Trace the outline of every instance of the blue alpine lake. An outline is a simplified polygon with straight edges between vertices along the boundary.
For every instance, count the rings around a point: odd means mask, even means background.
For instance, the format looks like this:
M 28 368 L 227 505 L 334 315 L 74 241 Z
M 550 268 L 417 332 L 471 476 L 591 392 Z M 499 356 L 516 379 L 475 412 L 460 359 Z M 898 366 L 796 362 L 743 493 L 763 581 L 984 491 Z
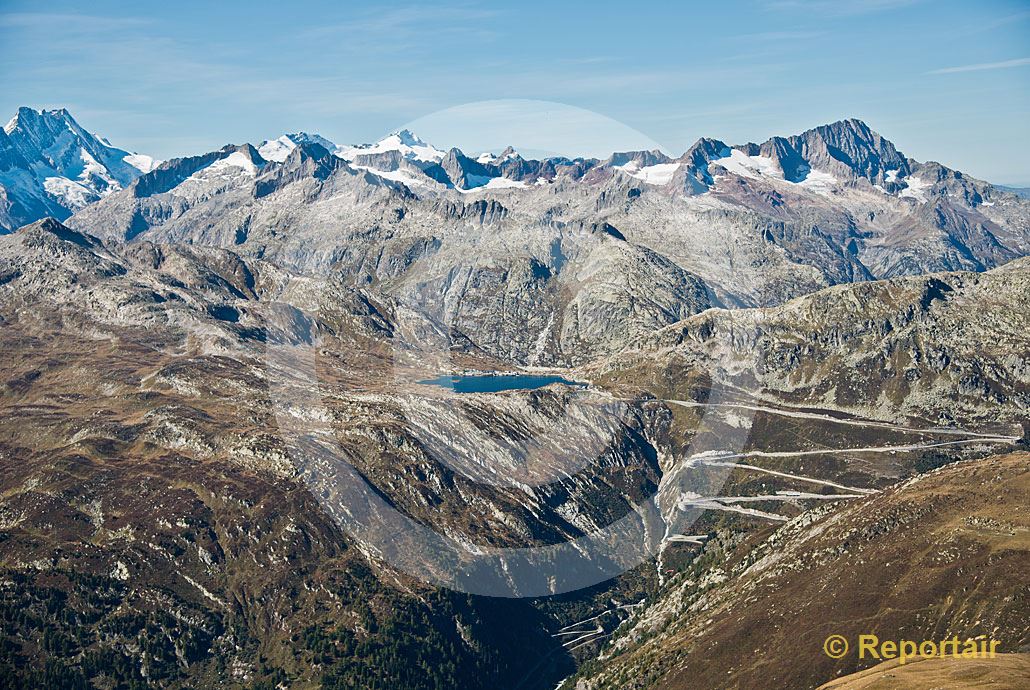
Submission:
M 586 384 L 574 381 L 555 375 L 509 374 L 499 375 L 442 375 L 436 378 L 424 380 L 418 383 L 450 388 L 460 393 L 489 393 L 519 389 L 523 390 L 534 389 L 549 385 L 553 383 L 560 383 L 579 388 L 585 388 Z

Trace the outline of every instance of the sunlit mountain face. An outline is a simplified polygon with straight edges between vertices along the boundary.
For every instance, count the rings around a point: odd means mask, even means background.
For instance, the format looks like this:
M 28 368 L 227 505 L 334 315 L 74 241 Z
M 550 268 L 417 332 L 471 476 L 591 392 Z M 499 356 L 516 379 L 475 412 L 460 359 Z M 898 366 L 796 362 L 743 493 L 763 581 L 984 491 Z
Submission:
M 1030 309 L 1030 202 L 1015 192 L 932 162 L 915 161 L 859 119 L 847 119 L 754 145 L 702 138 L 680 155 L 653 150 L 615 152 L 604 158 L 522 156 L 514 147 L 466 153 L 403 129 L 370 144 L 341 145 L 317 134 L 296 133 L 158 162 L 88 132 L 66 111 L 21 108 L 0 137 L 0 346 L 4 355 L 0 432 L 3 664 L 13 687 L 247 687 L 548 688 L 813 686 L 872 666 L 872 660 L 823 655 L 815 619 L 852 640 L 869 630 L 915 638 L 996 636 L 1005 655 L 988 673 L 1007 680 L 1025 672 L 1026 503 Z M 759 638 L 794 652 L 748 666 L 727 650 L 757 647 Z M 948 667 L 926 666 L 927 673 L 958 684 Z
M 1027 11 L 1017 2 L 769 0 L 715 3 L 336 3 L 145 3 L 6 0 L 0 14 L 0 305 L 0 690 L 316 690 L 832 690 L 1030 688 L 1030 175 L 1026 163 Z

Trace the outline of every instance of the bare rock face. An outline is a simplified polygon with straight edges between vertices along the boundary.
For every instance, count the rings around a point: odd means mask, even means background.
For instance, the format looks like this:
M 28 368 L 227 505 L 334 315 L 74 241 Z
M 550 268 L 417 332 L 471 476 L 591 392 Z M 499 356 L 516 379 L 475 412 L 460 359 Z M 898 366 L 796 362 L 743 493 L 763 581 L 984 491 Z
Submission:
M 873 131 L 864 123 L 856 119 L 850 119 L 810 130 L 786 140 L 804 164 L 794 167 L 795 178 L 805 175 L 804 165 L 810 170 L 822 170 L 841 177 L 853 179 L 863 178 L 875 183 L 884 184 L 888 171 L 895 171 L 898 177 L 905 177 L 909 172 L 908 162 L 896 149 L 892 143 Z
M 677 369 L 687 362 L 710 369 L 748 368 L 762 390 L 798 404 L 847 410 L 869 417 L 892 418 L 899 413 L 946 425 L 958 418 L 1021 422 L 1030 408 L 1030 342 L 1025 334 L 1030 330 L 1030 261 L 1022 259 L 985 273 L 948 273 L 830 288 L 767 310 L 711 310 L 660 330 L 597 367 L 617 377 L 641 363 L 649 370 L 663 366 Z

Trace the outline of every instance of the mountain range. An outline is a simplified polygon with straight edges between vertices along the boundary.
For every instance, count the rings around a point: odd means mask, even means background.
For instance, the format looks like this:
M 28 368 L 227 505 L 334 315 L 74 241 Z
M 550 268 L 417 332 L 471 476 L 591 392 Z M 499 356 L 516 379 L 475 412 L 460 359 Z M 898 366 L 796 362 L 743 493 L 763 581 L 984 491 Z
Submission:
M 526 161 L 513 150 L 470 157 L 455 149 L 444 151 L 403 130 L 369 146 L 338 146 L 317 135 L 291 134 L 256 145 L 233 145 L 202 155 L 170 160 L 145 173 L 126 166 L 84 206 L 54 216 L 103 239 L 185 243 L 225 247 L 245 257 L 260 257 L 301 272 L 323 273 L 341 266 L 355 287 L 371 284 L 409 301 L 425 290 L 443 293 L 438 318 L 455 325 L 492 354 L 533 365 L 578 363 L 628 342 L 635 334 L 669 324 L 712 305 L 749 306 L 771 305 L 834 284 L 950 270 L 987 270 L 1030 252 L 1027 200 L 935 163 L 917 163 L 860 121 L 851 119 L 763 143 L 734 146 L 704 138 L 675 160 L 658 151 L 617 153 L 605 160 L 556 158 Z M 503 324 L 480 318 L 483 299 L 497 301 L 503 294 L 511 309 L 527 313 L 528 327 L 507 334 Z M 22 116 L 15 120 L 50 130 L 80 131 L 62 110 Z M 518 246 L 524 275 L 512 283 L 511 246 Z M 415 264 L 434 267 L 417 281 L 405 280 L 406 269 Z M 641 299 L 628 309 L 627 292 Z M 30 220 L 48 212 L 38 205 Z M 30 126 L 16 123 L 11 136 Z
M 448 221 L 492 223 L 501 231 L 532 232 L 540 228 L 605 227 L 697 274 L 727 303 L 769 304 L 827 284 L 940 270 L 985 270 L 1029 251 L 1025 199 L 935 163 L 917 163 L 859 120 L 845 120 L 789 137 L 774 137 L 762 144 L 731 145 L 703 138 L 676 160 L 658 151 L 617 153 L 605 160 L 556 158 L 526 161 L 513 150 L 471 158 L 457 149 L 441 150 L 402 130 L 372 145 L 338 146 L 317 135 L 291 134 L 256 146 L 234 145 L 204 155 L 172 160 L 154 168 L 151 159 L 126 154 L 84 131 L 65 110 L 37 112 L 23 107 L 4 130 L 1 183 L 6 200 L 0 227 L 8 230 L 50 214 L 62 221 L 81 210 L 77 220 L 102 235 L 130 239 L 138 235 L 241 247 L 239 251 L 273 252 L 296 264 L 300 259 L 267 234 L 284 235 L 312 246 L 305 253 L 334 254 L 319 226 L 333 225 L 333 235 L 389 224 L 408 234 L 426 235 L 418 227 L 443 214 Z M 764 270 L 734 284 L 723 274 L 757 265 Z M 296 197 L 287 219 L 274 212 L 280 200 Z M 699 253 L 698 227 L 707 235 Z
M 66 111 L 22 109 L 0 137 L 0 358 L 0 619 L 0 663 L 14 687 L 632 688 L 853 686 L 898 672 L 852 657 L 834 661 L 820 651 L 825 635 L 993 636 L 1001 641 L 1005 663 L 976 672 L 999 683 L 1025 672 L 1028 634 L 1026 503 L 1030 381 L 1030 200 L 938 164 L 913 161 L 859 120 L 849 119 L 764 143 L 734 146 L 703 138 L 677 159 L 658 151 L 618 152 L 605 159 L 523 159 L 515 149 L 466 155 L 401 130 L 373 144 L 343 146 L 304 132 L 156 163 L 84 131 Z M 605 575 L 571 592 L 559 572 L 532 587 L 512 574 L 504 598 L 459 591 L 402 566 L 384 542 L 350 528 L 333 465 L 299 451 L 289 437 L 298 429 L 342 458 L 378 501 L 472 554 L 574 543 L 647 512 L 646 529 L 623 536 L 640 561 L 611 574 L 607 560 L 585 549 L 580 565 Z M 549 385 L 480 393 L 435 386 L 430 379 L 511 374 L 554 376 Z M 924 673 L 953 680 L 953 670 L 926 661 Z M 589 462 L 572 471 L 569 458 L 586 449 Z M 499 571 L 517 574 L 515 555 Z

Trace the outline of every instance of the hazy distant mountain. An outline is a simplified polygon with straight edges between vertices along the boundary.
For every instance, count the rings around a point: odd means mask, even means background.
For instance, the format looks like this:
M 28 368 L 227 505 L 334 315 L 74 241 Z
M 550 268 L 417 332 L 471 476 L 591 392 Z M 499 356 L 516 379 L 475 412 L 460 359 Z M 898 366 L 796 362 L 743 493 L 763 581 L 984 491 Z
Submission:
M 998 189 L 1011 193 L 1015 194 L 1023 198 L 1030 198 L 1030 187 L 1017 187 L 997 185 Z
M 153 169 L 155 161 L 147 156 L 124 151 L 83 129 L 65 109 L 37 111 L 23 106 L 0 132 L 0 233 L 48 215 L 62 219 L 88 204 L 127 185 L 142 174 Z

